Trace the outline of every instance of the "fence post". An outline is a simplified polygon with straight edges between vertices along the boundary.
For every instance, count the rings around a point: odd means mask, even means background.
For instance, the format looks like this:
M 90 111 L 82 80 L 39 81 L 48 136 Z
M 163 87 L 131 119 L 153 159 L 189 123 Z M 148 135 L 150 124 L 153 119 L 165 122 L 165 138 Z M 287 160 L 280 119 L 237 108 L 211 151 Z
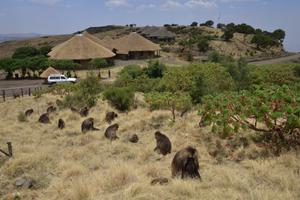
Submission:
M 31 96 L 31 88 L 29 88 L 28 91 L 29 96 Z
M 8 151 L 9 157 L 13 157 L 13 153 L 12 144 L 11 142 L 7 142 L 8 147 Z
M 24 88 L 21 88 L 21 92 L 22 98 L 24 96 L 23 89 Z
M 5 90 L 3 90 L 2 93 L 3 99 L 5 103 Z

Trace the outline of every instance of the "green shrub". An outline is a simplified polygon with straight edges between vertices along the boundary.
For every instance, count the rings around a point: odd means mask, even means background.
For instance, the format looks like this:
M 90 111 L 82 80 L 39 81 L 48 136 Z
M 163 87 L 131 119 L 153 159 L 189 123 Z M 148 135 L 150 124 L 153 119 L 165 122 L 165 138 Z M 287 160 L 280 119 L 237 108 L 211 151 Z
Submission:
M 166 66 L 158 61 L 150 61 L 147 68 L 145 70 L 145 74 L 150 78 L 159 78 L 163 77 L 164 71 L 166 70 Z
M 285 85 L 283 84 L 289 85 L 294 84 L 294 82 L 300 79 L 296 77 L 295 70 L 295 64 L 275 64 L 271 65 L 257 66 L 252 66 L 249 68 L 250 72 L 249 77 L 250 75 L 251 84 L 264 85 Z
M 121 111 L 126 111 L 130 109 L 134 102 L 134 92 L 129 88 L 125 88 L 111 87 L 107 89 L 106 89 L 103 94 L 105 99 L 109 101 L 109 103 L 115 107 L 117 109 Z
M 121 71 L 119 74 L 120 77 L 125 76 L 127 76 L 128 74 L 129 77 L 134 79 L 142 75 L 143 73 L 143 69 L 138 65 L 127 65 L 129 66 L 125 66 Z
M 202 52 L 206 52 L 208 51 L 210 47 L 209 44 L 209 40 L 207 38 L 203 37 L 199 38 L 197 45 L 199 51 Z
M 295 75 L 299 78 L 300 78 L 300 64 L 297 64 L 294 68 Z
M 12 56 L 12 58 L 17 59 L 24 59 L 24 58 L 37 56 L 39 55 L 39 51 L 34 47 L 26 46 L 28 47 L 23 47 L 17 48 Z

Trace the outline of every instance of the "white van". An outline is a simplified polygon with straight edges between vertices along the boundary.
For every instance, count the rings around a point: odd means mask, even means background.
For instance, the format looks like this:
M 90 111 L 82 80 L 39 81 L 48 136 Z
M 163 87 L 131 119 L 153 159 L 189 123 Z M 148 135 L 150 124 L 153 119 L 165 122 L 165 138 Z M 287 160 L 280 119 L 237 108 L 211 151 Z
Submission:
M 49 84 L 53 85 L 51 84 L 62 83 L 67 82 L 76 83 L 77 79 L 75 78 L 68 78 L 64 75 L 56 74 L 51 74 L 53 75 L 49 75 L 47 80 L 48 84 Z

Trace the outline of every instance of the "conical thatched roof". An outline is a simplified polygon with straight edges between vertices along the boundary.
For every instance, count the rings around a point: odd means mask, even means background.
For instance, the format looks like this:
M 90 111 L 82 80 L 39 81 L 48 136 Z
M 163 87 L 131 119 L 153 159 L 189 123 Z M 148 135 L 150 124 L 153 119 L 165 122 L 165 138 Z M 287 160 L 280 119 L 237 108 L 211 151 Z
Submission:
M 61 74 L 61 73 L 52 67 L 48 67 L 40 76 L 42 78 L 48 78 L 49 75 L 54 74 Z
M 100 43 L 101 44 L 107 48 L 111 50 L 113 50 L 115 45 L 114 44 L 115 41 L 110 37 L 109 36 L 105 36 L 102 40 L 99 41 Z
M 87 33 L 83 33 L 85 34 L 78 34 L 74 36 L 70 39 L 63 43 L 53 48 L 51 52 L 48 55 L 53 59 L 59 59 L 80 60 L 86 60 L 96 58 L 110 58 L 115 56 L 115 54 L 108 49 L 104 47 L 99 43 L 96 41 L 95 37 Z
M 144 51 L 157 51 L 161 49 L 159 45 L 154 43 L 140 35 L 134 32 L 128 35 L 118 39 L 114 40 L 113 44 L 115 49 L 117 49 L 117 53 L 120 54 L 128 54 L 129 52 Z

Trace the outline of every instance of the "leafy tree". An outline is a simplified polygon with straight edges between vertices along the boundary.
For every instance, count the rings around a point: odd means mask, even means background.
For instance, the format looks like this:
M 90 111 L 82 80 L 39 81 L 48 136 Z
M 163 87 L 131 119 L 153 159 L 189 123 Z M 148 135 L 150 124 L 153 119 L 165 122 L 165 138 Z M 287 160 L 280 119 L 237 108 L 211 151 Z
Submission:
M 209 20 L 204 23 L 200 25 L 204 26 L 211 27 L 214 25 L 214 21 L 210 20 Z
M 236 25 L 234 29 L 235 29 L 235 32 L 246 34 L 255 34 L 255 29 L 251 26 L 244 23 L 242 24 Z
M 250 129 L 256 132 L 260 136 L 262 136 L 262 142 L 276 153 L 280 153 L 283 148 L 289 149 L 293 148 L 298 148 L 300 144 L 300 134 L 299 130 L 300 126 L 300 98 L 299 87 L 295 89 L 284 86 L 272 86 L 267 88 L 257 88 L 253 91 L 244 91 L 239 93 L 235 92 L 231 93 L 220 94 L 216 96 L 206 96 L 203 101 L 199 113 L 202 117 L 200 125 L 205 126 L 212 125 L 212 132 L 220 133 L 223 137 L 227 137 L 236 133 L 241 129 Z
M 148 63 L 148 67 L 145 70 L 145 74 L 150 78 L 159 78 L 163 77 L 164 71 L 166 70 L 166 66 L 158 61 L 151 61 Z
M 256 44 L 258 48 L 265 48 L 271 46 L 278 45 L 278 43 L 275 39 L 268 35 L 264 34 L 258 34 L 253 37 L 251 42 Z
M 192 22 L 191 26 L 195 27 L 199 25 L 198 24 L 197 22 Z
M 199 38 L 198 41 L 197 46 L 199 51 L 202 52 L 206 52 L 208 51 L 210 46 L 209 47 L 209 42 L 207 38 L 203 37 Z
M 38 52 L 39 50 L 39 54 L 44 56 L 48 57 L 48 53 L 51 51 L 52 47 L 47 45 L 48 46 L 43 46 L 40 48 L 39 48 Z
M 222 29 L 226 28 L 226 25 L 222 23 L 218 23 L 217 26 L 218 29 Z
M 52 66 L 58 69 L 62 69 L 73 70 L 81 66 L 79 65 L 81 64 L 75 63 L 71 60 L 49 60 L 48 62 L 50 67 L 51 66 Z
M 14 59 L 9 58 L 5 58 L 0 60 L 0 69 L 4 70 L 7 73 L 6 78 L 7 79 L 11 79 L 13 76 L 13 72 L 18 68 L 16 64 Z
M 39 51 L 36 48 L 28 46 L 29 47 L 23 47 L 17 48 L 12 56 L 12 58 L 17 59 L 23 59 L 29 57 L 33 57 L 39 55 Z
M 149 103 L 151 110 L 160 109 L 166 109 L 171 111 L 173 121 L 175 121 L 176 117 L 176 111 L 183 112 L 187 110 L 192 106 L 191 99 L 189 95 L 185 93 L 179 93 L 161 92 L 153 92 L 151 93 L 147 93 L 145 97 L 147 103 Z
M 39 70 L 43 70 L 47 68 L 49 65 L 48 59 L 46 57 L 42 56 L 36 56 L 34 57 L 30 57 L 26 59 L 25 58 L 26 65 L 27 63 L 28 69 L 29 69 L 33 72 L 35 76 L 37 76 L 35 72 Z
M 226 30 L 225 28 L 224 35 L 223 33 L 222 37 L 225 41 L 229 41 L 234 37 L 234 33 L 233 30 L 227 28 Z
M 126 66 L 123 68 L 119 74 L 119 76 L 124 76 L 128 75 L 130 77 L 134 79 L 140 76 L 144 73 L 142 68 L 138 65 L 129 65 L 127 66 Z
M 132 106 L 134 102 L 134 92 L 129 88 L 124 88 L 112 87 L 105 90 L 103 94 L 105 99 L 109 101 L 115 108 L 121 111 L 125 111 L 129 110 Z
M 90 64 L 98 69 L 99 69 L 99 73 L 98 75 L 101 79 L 101 68 L 103 68 L 107 66 L 107 61 L 104 59 L 98 58 L 94 58 L 96 59 L 92 59 L 90 62 Z
M 275 30 L 272 34 L 272 36 L 276 39 L 280 41 L 280 43 L 283 43 L 284 40 L 286 35 L 285 31 L 281 29 L 279 29 Z

